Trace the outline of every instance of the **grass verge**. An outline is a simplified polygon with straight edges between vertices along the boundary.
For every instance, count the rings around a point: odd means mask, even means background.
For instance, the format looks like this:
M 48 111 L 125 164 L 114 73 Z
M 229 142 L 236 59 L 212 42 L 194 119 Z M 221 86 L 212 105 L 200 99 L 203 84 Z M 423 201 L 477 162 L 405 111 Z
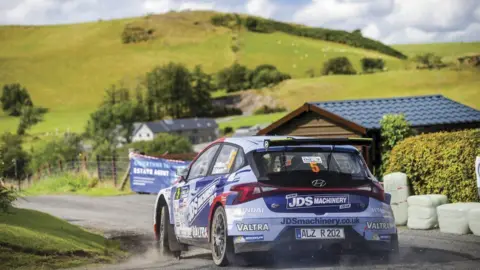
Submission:
M 106 239 L 100 235 L 88 232 L 79 227 L 47 214 L 32 210 L 11 208 L 8 213 L 0 212 L 0 269 L 47 269 L 73 267 L 87 264 L 102 263 L 111 263 L 126 255 L 120 248 L 120 244 L 116 241 Z
M 114 187 L 113 182 L 109 181 L 100 181 L 96 178 L 91 178 L 83 174 L 61 174 L 63 175 L 53 176 L 49 178 L 40 180 L 24 191 L 22 195 L 29 196 L 62 194 L 74 194 L 92 196 L 105 196 L 126 195 L 132 192 L 128 189 L 121 191 Z

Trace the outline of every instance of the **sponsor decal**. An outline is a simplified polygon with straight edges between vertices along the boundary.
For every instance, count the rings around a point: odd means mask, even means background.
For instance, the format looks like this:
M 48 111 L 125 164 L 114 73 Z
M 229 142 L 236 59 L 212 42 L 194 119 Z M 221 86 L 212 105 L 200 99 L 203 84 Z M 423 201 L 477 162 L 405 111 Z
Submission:
M 234 243 L 238 243 L 249 242 L 263 241 L 264 239 L 264 235 L 249 235 L 247 236 L 235 236 L 234 239 Z
M 302 159 L 303 163 L 308 163 L 306 164 L 314 163 L 318 163 L 322 164 L 322 160 L 320 156 L 302 156 Z
M 219 181 L 214 181 L 211 183 L 203 189 L 193 198 L 192 202 L 188 207 L 188 218 L 187 218 L 190 225 L 192 224 L 192 223 L 201 211 L 207 204 L 211 204 L 214 198 L 214 193 L 216 188 L 215 184 Z
M 269 231 L 269 225 L 266 223 L 262 223 L 246 224 L 240 223 L 235 225 L 238 231 Z
M 283 219 L 280 223 L 280 224 L 285 225 L 350 225 L 357 224 L 360 222 L 359 218 L 283 218 Z
M 251 207 L 253 208 L 229 208 L 228 212 L 237 217 L 242 217 L 246 215 L 255 216 L 257 216 L 257 214 L 260 214 L 264 212 L 264 209 L 262 208 L 256 207 L 258 208 Z
M 290 194 L 286 195 L 287 205 L 287 209 L 311 208 L 318 207 L 324 207 L 339 206 L 349 204 L 349 195 L 304 195 Z
M 391 240 L 391 235 L 379 235 L 380 240 Z
M 340 205 L 339 208 L 340 209 L 346 209 L 351 208 L 351 204 L 342 204 L 344 205 Z
M 367 222 L 366 228 L 368 229 L 379 230 L 386 230 L 394 228 L 394 226 L 392 223 L 386 222 Z
M 205 227 L 194 227 L 196 226 L 192 227 L 192 237 L 195 238 L 207 238 L 207 228 Z
M 189 191 L 189 187 L 188 185 L 186 186 L 176 188 L 174 200 L 178 200 L 182 198 L 186 198 L 188 195 Z

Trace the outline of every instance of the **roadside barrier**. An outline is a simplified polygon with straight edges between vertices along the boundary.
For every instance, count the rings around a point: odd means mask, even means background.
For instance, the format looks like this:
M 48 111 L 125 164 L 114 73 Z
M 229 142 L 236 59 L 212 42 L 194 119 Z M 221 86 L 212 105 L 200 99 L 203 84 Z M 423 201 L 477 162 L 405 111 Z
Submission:
M 409 229 L 423 229 L 425 230 L 434 228 L 438 226 L 437 207 L 444 204 L 448 203 L 447 196 L 443 195 L 431 194 L 433 195 L 417 195 L 408 197 L 407 201 L 408 203 L 408 220 L 407 225 Z
M 469 212 L 473 209 L 480 209 L 480 203 L 454 203 L 450 204 L 446 204 L 442 205 L 437 208 L 437 212 L 440 230 L 440 231 L 445 233 L 460 234 L 467 234 L 470 232 L 469 223 Z M 474 227 L 476 222 L 476 218 L 474 221 Z M 476 217 L 476 210 L 474 214 L 475 218 Z
M 388 174 L 383 177 L 384 187 L 384 191 L 391 194 L 391 205 L 395 220 L 396 225 L 403 225 L 407 224 L 408 216 L 408 206 L 407 199 L 410 195 L 410 191 L 407 179 L 407 175 L 403 173 L 399 172 L 393 172 L 395 173 Z

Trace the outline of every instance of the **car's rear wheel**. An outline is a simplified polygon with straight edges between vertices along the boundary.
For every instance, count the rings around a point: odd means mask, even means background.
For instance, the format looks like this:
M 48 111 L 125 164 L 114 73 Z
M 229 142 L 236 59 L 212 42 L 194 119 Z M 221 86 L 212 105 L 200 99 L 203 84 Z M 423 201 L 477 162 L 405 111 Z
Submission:
M 212 222 L 211 237 L 211 243 L 210 243 L 213 261 L 218 266 L 224 266 L 235 263 L 235 258 L 236 256 L 234 252 L 233 239 L 228 236 L 228 231 L 226 215 L 225 211 L 223 207 L 217 207 L 214 214 Z

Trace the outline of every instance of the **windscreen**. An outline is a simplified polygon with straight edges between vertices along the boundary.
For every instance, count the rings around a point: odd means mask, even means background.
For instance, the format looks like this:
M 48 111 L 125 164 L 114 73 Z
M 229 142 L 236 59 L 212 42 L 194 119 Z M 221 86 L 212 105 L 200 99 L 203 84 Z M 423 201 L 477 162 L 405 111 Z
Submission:
M 362 158 L 358 153 L 348 152 L 335 152 L 313 151 L 283 151 L 255 152 L 254 155 L 255 164 L 258 171 L 258 178 L 260 182 L 268 183 L 273 185 L 295 187 L 312 187 L 312 181 L 317 180 L 324 180 L 324 187 L 334 187 L 357 186 L 372 180 L 371 175 Z

